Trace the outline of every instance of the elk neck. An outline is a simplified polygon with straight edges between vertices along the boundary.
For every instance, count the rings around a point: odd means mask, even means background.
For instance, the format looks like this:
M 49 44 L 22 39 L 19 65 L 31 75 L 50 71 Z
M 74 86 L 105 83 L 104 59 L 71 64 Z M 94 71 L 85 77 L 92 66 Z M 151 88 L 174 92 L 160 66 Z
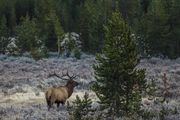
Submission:
M 67 84 L 66 87 L 68 91 L 68 97 L 70 97 L 72 95 L 74 88 L 72 84 Z

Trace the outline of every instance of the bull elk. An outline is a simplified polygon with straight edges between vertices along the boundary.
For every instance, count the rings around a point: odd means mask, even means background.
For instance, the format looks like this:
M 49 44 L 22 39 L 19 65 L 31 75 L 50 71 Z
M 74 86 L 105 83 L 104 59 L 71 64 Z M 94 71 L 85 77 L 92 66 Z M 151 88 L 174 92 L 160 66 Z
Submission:
M 57 108 L 58 108 L 60 104 L 64 105 L 67 99 L 72 95 L 74 88 L 74 86 L 75 88 L 78 84 L 79 83 L 73 80 L 78 76 L 75 76 L 74 73 L 71 77 L 68 72 L 68 70 L 66 74 L 65 75 L 62 71 L 62 76 L 57 75 L 55 72 L 49 76 L 55 76 L 63 80 L 67 80 L 67 82 L 65 86 L 53 87 L 49 88 L 46 92 L 45 95 L 48 108 L 49 111 L 50 109 L 55 102 L 57 104 Z M 69 78 L 64 78 L 64 77 L 68 77 Z

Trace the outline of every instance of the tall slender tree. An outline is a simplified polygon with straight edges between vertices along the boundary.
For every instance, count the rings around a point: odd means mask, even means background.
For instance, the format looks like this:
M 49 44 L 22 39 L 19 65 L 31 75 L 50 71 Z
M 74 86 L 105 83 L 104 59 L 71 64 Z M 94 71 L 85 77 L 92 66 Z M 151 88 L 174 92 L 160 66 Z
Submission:
M 9 37 L 9 33 L 7 25 L 7 20 L 5 16 L 3 15 L 0 21 L 0 53 L 5 53 L 5 50 L 9 42 L 8 35 Z
M 136 112 L 140 109 L 140 103 L 142 95 L 142 93 L 145 87 L 145 71 L 140 69 L 135 68 L 139 62 L 139 60 L 135 44 L 132 38 L 131 37 L 131 33 L 129 28 L 122 18 L 120 14 L 116 12 L 112 14 L 112 16 L 108 22 L 107 26 L 105 26 L 105 45 L 102 54 L 97 55 L 96 59 L 98 64 L 94 65 L 95 75 L 97 82 L 93 87 L 95 92 L 100 100 L 103 107 L 108 109 L 108 113 L 112 116 L 116 116 L 125 115 L 127 116 L 132 114 Z
M 38 43 L 39 42 L 38 38 L 39 40 L 38 32 L 39 32 L 35 22 L 34 20 L 30 20 L 30 18 L 27 14 L 25 18 L 22 18 L 22 22 L 18 27 L 17 25 L 16 32 L 17 39 L 16 43 L 18 47 L 21 51 L 22 53 L 25 52 L 30 51 L 34 48 L 36 47 L 36 48 L 40 47 Z

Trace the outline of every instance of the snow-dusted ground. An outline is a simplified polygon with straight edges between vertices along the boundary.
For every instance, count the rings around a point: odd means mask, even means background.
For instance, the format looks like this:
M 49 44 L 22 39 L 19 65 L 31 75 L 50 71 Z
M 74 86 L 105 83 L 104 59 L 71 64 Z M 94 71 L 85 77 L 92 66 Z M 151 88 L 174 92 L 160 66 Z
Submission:
M 94 93 L 90 90 L 90 86 L 92 85 L 95 80 L 93 76 L 93 72 L 92 65 L 94 64 L 95 60 L 94 56 L 87 55 L 83 55 L 80 60 L 73 58 L 64 58 L 50 57 L 50 58 L 37 61 L 27 57 L 8 57 L 5 55 L 0 55 L 0 120 L 48 120 L 64 120 L 68 119 L 68 114 L 65 107 L 59 108 L 62 110 L 57 110 L 56 106 L 48 112 L 47 107 L 45 102 L 44 93 L 47 88 L 52 86 L 65 85 L 66 81 L 61 80 L 56 77 L 48 77 L 49 74 L 55 72 L 61 75 L 62 71 L 67 71 L 68 69 L 69 73 L 78 75 L 78 78 L 76 79 L 80 84 L 75 90 L 72 96 L 67 100 L 70 101 L 74 100 L 76 95 L 83 96 L 85 92 L 88 92 L 95 104 L 97 99 Z M 138 67 L 146 69 L 147 78 L 154 78 L 156 82 L 159 89 L 158 96 L 161 97 L 162 95 L 163 86 L 162 77 L 163 73 L 167 74 L 168 81 L 170 85 L 170 89 L 171 97 L 167 99 L 170 101 L 164 105 L 171 109 L 177 108 L 177 114 L 173 114 L 165 117 L 166 119 L 170 119 L 174 120 L 180 118 L 180 81 L 180 59 L 172 60 L 164 60 L 157 58 L 153 58 L 149 59 L 143 59 Z M 161 106 L 149 100 L 143 99 L 143 103 L 144 102 L 148 103 L 146 108 L 150 110 L 155 110 L 160 111 Z

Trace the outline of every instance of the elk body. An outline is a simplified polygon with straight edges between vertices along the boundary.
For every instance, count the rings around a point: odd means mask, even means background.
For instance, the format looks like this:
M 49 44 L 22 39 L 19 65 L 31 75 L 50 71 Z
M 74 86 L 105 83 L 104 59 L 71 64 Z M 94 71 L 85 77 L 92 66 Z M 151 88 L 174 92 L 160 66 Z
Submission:
M 53 87 L 48 89 L 45 94 L 47 105 L 48 106 L 48 110 L 50 110 L 50 109 L 55 102 L 57 105 L 58 108 L 60 104 L 64 105 L 67 99 L 72 95 L 74 88 L 75 87 L 79 84 L 77 82 L 73 80 L 76 76 L 69 76 L 68 71 L 66 75 L 67 77 L 68 75 L 68 79 L 65 80 L 68 80 L 66 85 L 65 86 Z M 62 77 L 59 78 L 63 79 Z M 63 76 L 65 76 L 64 74 Z

